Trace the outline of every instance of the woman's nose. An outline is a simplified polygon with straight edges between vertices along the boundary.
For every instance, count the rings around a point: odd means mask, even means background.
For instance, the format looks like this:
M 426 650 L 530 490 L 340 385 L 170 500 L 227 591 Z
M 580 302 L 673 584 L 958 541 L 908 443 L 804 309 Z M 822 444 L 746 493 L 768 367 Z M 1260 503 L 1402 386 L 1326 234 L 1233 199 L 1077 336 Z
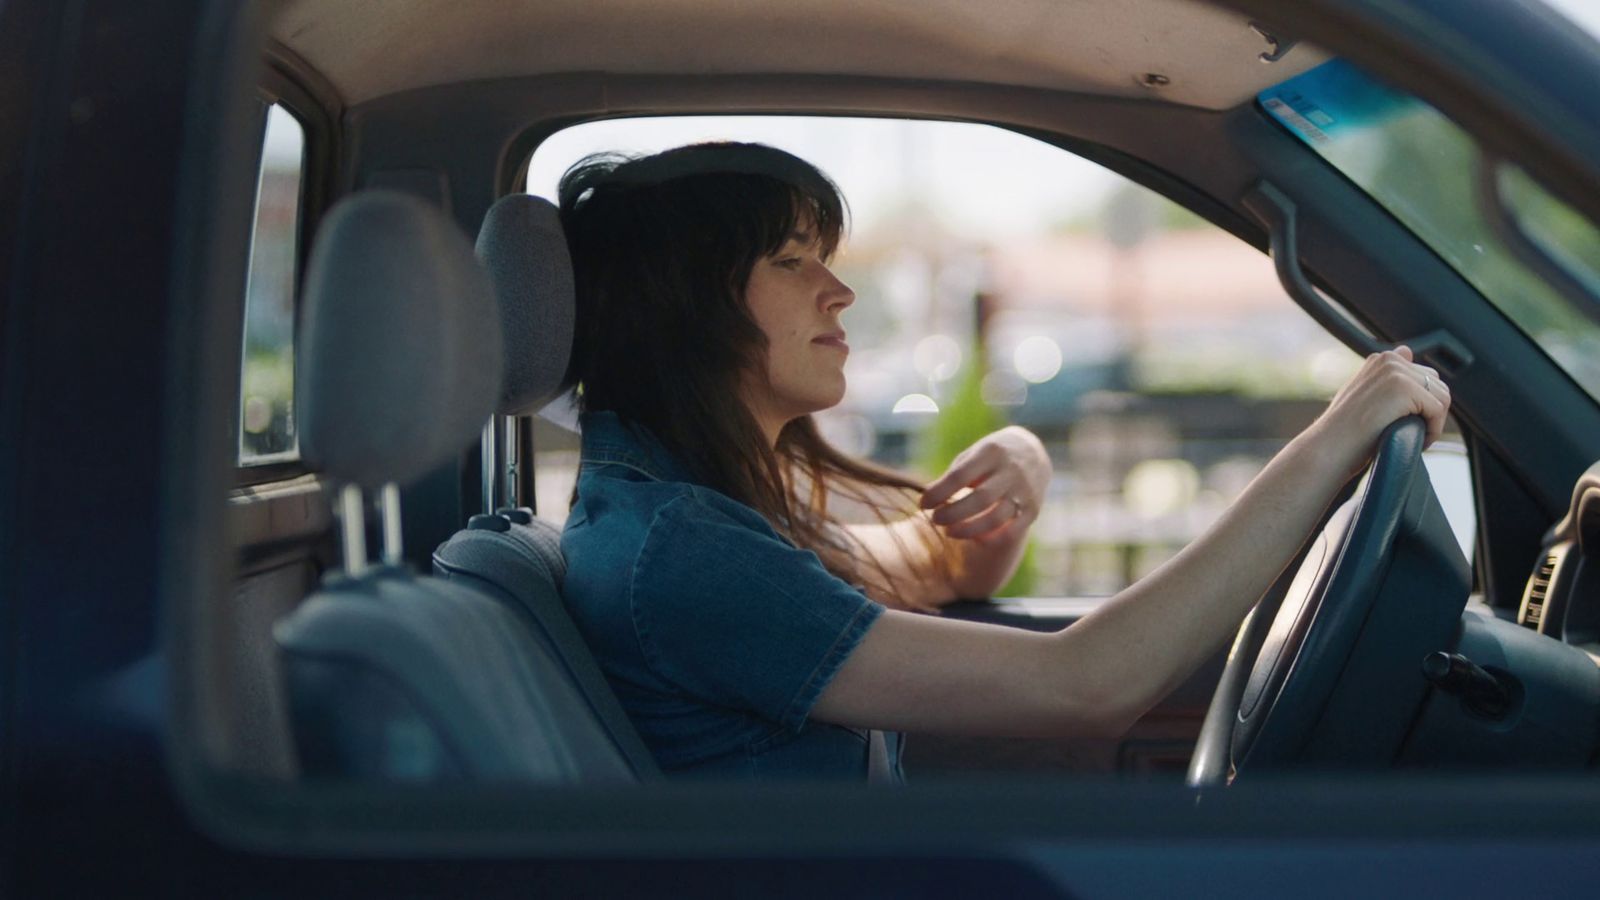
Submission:
M 823 293 L 825 310 L 831 311 L 836 309 L 841 310 L 852 305 L 855 299 L 855 295 L 853 290 L 829 271 L 827 275 L 829 283 Z

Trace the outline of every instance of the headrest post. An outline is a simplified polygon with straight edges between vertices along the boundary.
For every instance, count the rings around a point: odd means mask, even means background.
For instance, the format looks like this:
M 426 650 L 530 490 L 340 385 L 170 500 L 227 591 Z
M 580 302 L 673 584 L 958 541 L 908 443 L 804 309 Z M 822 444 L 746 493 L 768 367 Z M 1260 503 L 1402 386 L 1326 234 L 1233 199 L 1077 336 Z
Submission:
M 341 487 L 339 498 L 339 513 L 344 570 L 346 574 L 353 578 L 362 576 L 368 567 L 365 534 L 365 517 L 362 491 L 358 485 L 351 483 Z
M 500 496 L 504 505 L 514 507 L 521 505 L 517 487 L 517 477 L 520 461 L 518 453 L 518 424 L 516 416 L 502 416 L 501 421 L 501 456 L 503 463 L 500 473 Z
M 386 565 L 397 566 L 402 565 L 402 533 L 400 509 L 400 493 L 398 483 L 388 482 L 383 485 L 380 491 L 379 507 L 383 530 L 383 545 L 382 560 Z
M 491 416 L 484 426 L 480 440 L 481 493 L 482 513 L 491 515 L 496 508 L 496 486 L 498 469 L 496 423 L 498 416 Z

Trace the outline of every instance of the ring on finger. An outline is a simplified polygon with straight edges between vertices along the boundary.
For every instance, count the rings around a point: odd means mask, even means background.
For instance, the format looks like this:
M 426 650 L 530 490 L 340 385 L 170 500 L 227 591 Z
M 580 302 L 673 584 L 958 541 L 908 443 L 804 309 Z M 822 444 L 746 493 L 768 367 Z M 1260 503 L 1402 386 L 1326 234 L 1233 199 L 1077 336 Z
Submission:
M 1022 516 L 1025 508 L 1021 500 L 1014 495 L 1008 498 L 1012 503 L 1014 507 L 1014 511 L 1012 517 L 1013 519 Z

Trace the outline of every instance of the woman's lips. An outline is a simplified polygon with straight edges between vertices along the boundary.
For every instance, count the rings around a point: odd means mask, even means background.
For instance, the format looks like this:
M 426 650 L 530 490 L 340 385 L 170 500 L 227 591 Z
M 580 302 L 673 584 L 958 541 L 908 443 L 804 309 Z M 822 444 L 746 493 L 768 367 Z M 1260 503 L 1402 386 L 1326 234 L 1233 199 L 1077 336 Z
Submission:
M 812 342 L 842 350 L 847 353 L 849 352 L 849 346 L 846 341 L 845 336 L 842 332 L 840 333 L 832 333 L 815 338 Z

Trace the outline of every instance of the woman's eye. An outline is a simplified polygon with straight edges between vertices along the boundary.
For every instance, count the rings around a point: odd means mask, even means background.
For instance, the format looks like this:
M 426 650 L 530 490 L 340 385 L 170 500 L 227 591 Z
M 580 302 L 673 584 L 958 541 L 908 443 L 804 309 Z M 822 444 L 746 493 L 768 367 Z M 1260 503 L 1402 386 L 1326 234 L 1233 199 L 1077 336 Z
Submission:
M 778 260 L 777 264 L 781 267 L 789 269 L 798 269 L 803 261 L 798 257 L 791 257 Z

